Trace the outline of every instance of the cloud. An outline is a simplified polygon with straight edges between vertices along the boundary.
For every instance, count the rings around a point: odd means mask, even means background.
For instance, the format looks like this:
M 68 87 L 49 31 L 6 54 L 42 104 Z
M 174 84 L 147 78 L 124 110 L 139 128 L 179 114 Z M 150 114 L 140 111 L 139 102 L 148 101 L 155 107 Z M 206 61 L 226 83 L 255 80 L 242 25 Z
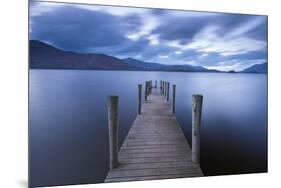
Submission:
M 90 50 L 101 47 L 109 47 L 113 48 L 113 46 L 121 45 L 126 41 L 123 35 L 122 30 L 126 30 L 126 26 L 122 25 L 121 19 L 105 13 L 79 9 L 75 7 L 60 7 L 58 11 L 49 11 L 44 13 L 44 15 L 38 15 L 32 18 L 32 29 L 31 38 L 41 40 L 52 44 L 58 47 L 66 50 L 70 50 L 82 52 L 90 52 Z
M 262 16 L 203 12 L 137 8 L 91 5 L 63 3 L 39 2 L 30 2 L 30 38 L 44 41 L 64 50 L 88 53 L 102 53 L 115 56 L 121 58 L 134 57 L 144 61 L 157 62 L 167 64 L 189 64 L 222 69 L 239 69 L 251 63 L 248 62 L 260 59 L 267 60 L 267 17 Z M 222 62 L 229 62 L 225 64 L 218 64 Z
M 183 52 L 178 50 L 173 53 L 177 54 L 182 54 Z
M 169 46 L 177 48 L 181 50 L 186 50 L 193 49 L 205 53 L 213 52 L 218 53 L 223 56 L 236 55 L 265 49 L 267 46 L 267 42 L 250 38 L 243 35 L 245 33 L 251 28 L 247 26 L 247 28 L 242 28 L 235 29 L 231 32 L 223 37 L 217 35 L 218 31 L 222 28 L 219 26 L 215 26 L 211 25 L 213 26 L 208 26 L 203 29 L 195 35 L 190 43 L 185 44 L 181 44 L 179 40 L 170 41 L 168 44 Z
M 43 15 L 44 13 L 53 12 L 60 8 L 64 6 L 64 4 L 48 2 L 35 2 L 31 1 L 30 4 L 30 15 L 31 17 Z
M 143 15 L 150 11 L 149 9 L 145 9 L 130 7 L 123 7 L 113 6 L 115 7 L 109 6 L 105 6 L 99 5 L 93 6 L 93 5 L 75 4 L 70 5 L 77 8 L 79 8 L 93 11 L 97 11 L 109 14 L 116 16 L 126 17 L 127 16 L 138 14 L 141 15 L 139 14 Z
M 159 40 L 158 35 L 150 35 L 146 38 L 149 40 L 149 44 L 154 45 L 158 45 L 159 44 Z
M 199 56 L 199 58 L 203 58 L 208 56 L 210 54 L 206 53 L 203 53 L 203 54 Z
M 139 16 L 141 17 L 141 23 L 137 30 L 132 32 L 130 30 L 126 35 L 126 37 L 134 41 L 136 41 L 140 39 L 142 37 L 154 37 L 154 40 L 159 35 L 151 35 L 151 32 L 160 25 L 160 21 L 157 17 L 149 15 L 144 14 L 144 15 Z
M 167 55 L 158 55 L 159 58 L 164 59 L 169 58 L 169 56 Z

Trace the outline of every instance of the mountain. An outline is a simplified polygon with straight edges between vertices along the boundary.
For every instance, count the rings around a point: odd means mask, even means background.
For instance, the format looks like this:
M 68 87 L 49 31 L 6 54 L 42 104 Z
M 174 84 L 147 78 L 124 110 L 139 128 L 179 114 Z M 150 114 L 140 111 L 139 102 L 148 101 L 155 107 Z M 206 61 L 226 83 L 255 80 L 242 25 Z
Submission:
M 158 63 L 146 62 L 139 60 L 131 58 L 127 58 L 123 60 L 125 61 L 132 66 L 135 66 L 142 70 L 157 71 L 162 71 L 181 72 L 219 72 L 221 71 L 214 70 L 210 70 L 200 66 L 184 65 L 166 65 Z
M 133 66 L 135 66 L 139 68 L 144 70 L 147 69 L 147 70 L 152 69 L 160 69 L 166 66 L 166 65 L 161 64 L 157 63 L 146 62 L 132 58 L 127 58 L 123 59 L 125 61 L 129 64 Z
M 215 70 L 210 70 L 200 66 L 184 65 L 166 65 L 158 63 L 146 62 L 139 60 L 131 58 L 121 59 L 111 56 L 103 54 L 91 53 L 80 53 L 62 50 L 57 48 L 53 46 L 37 40 L 30 40 L 29 44 L 30 68 L 35 69 L 84 69 L 107 70 L 128 70 L 151 71 L 162 71 L 185 72 L 220 72 Z
M 200 66 L 184 65 L 165 65 L 157 63 L 146 62 L 131 58 L 128 58 L 124 59 L 128 64 L 136 66 L 141 69 L 145 70 L 164 71 L 184 72 L 221 72 L 219 71 L 206 69 L 206 68 Z
M 264 63 L 260 64 L 256 64 L 250 67 L 245 69 L 242 71 L 240 72 L 245 73 L 267 73 L 268 70 L 267 63 Z
M 212 71 L 200 66 L 184 65 L 172 65 L 170 66 L 164 67 L 163 70 L 167 71 L 182 72 L 212 72 Z
M 30 43 L 30 68 L 51 69 L 99 69 L 103 70 L 107 69 L 114 70 L 133 69 L 136 68 L 129 65 L 129 64 L 120 59 L 110 56 L 102 54 L 84 54 L 73 52 L 64 51 L 42 42 L 41 41 L 31 40 Z

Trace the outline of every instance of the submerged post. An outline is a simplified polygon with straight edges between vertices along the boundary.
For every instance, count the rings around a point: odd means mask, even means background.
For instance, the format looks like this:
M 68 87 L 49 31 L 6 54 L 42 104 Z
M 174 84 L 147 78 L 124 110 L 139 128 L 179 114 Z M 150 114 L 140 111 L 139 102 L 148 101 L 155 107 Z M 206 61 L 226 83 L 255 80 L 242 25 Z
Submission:
M 109 143 L 110 165 L 110 169 L 112 169 L 118 166 L 118 96 L 108 96 L 107 106 L 108 114 L 108 119 L 109 137 Z
M 200 134 L 201 118 L 202 108 L 203 96 L 201 95 L 193 95 L 192 98 L 192 162 L 199 164 L 200 164 Z
M 142 89 L 142 85 L 140 84 L 138 84 L 138 114 L 141 114 L 141 99 Z
M 176 86 L 177 85 L 173 84 L 173 97 L 172 101 L 173 99 L 172 104 L 172 113 L 175 114 L 175 102 L 176 98 L 175 100 L 176 96 Z
M 167 101 L 169 101 L 169 89 L 170 83 L 168 81 L 167 86 Z

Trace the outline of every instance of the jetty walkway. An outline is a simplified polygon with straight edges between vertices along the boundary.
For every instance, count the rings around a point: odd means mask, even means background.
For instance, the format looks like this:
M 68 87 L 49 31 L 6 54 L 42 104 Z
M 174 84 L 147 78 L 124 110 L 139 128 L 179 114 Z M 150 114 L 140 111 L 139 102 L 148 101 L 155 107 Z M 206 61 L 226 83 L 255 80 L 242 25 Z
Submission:
M 169 82 L 160 81 L 160 88 L 152 87 L 152 81 L 147 81 L 145 88 L 145 102 L 141 105 L 141 85 L 139 85 L 139 98 L 138 113 L 119 151 L 118 148 L 118 126 L 118 96 L 112 96 L 108 98 L 110 149 L 110 170 L 104 182 L 134 181 L 139 180 L 166 179 L 171 178 L 197 177 L 204 176 L 200 167 L 200 136 L 195 133 L 199 131 L 200 125 L 202 102 L 202 96 L 193 96 L 193 117 L 195 118 L 193 122 L 194 126 L 193 130 L 194 150 L 192 151 L 175 116 L 175 85 L 173 85 L 173 91 L 172 102 L 170 102 L 169 95 Z

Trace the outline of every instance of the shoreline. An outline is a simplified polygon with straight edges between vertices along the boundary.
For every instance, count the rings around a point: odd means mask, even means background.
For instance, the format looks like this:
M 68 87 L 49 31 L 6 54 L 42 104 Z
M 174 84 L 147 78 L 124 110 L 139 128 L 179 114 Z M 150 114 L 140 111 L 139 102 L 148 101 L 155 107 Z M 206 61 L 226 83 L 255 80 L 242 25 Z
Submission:
M 216 72 L 210 71 L 211 72 L 205 71 L 207 72 L 203 71 L 202 72 L 198 71 L 168 71 L 150 70 L 127 70 L 119 69 L 121 70 L 113 69 L 88 69 L 66 68 L 47 68 L 30 68 L 27 70 L 71 70 L 88 71 L 116 71 L 133 72 L 162 72 L 179 73 L 217 73 L 222 74 L 220 73 L 231 74 L 263 74 L 267 75 L 269 73 L 257 73 L 251 72 L 253 73 L 241 72 L 226 72 L 220 71 Z

